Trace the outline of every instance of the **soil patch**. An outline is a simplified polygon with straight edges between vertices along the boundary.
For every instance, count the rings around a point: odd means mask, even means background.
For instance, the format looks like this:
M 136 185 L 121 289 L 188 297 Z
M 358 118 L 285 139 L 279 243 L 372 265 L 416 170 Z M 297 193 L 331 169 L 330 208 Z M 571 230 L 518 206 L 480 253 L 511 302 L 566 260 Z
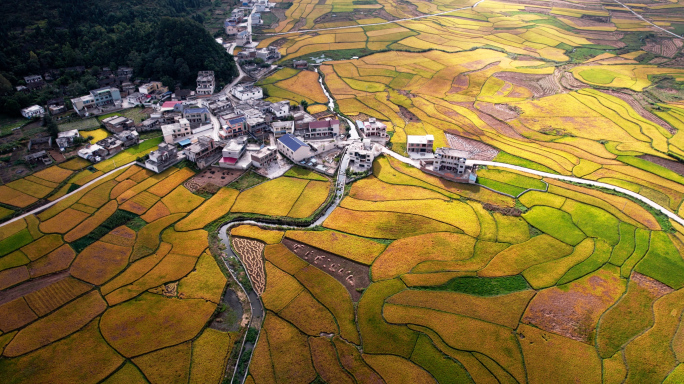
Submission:
M 471 139 L 461 136 L 448 133 L 447 132 L 446 137 L 450 147 L 456 149 L 467 152 L 469 159 L 491 161 L 496 157 L 499 152 L 497 149 L 479 141 Z
M 674 291 L 673 289 L 666 285 L 656 280 L 634 271 L 629 279 L 634 282 L 642 288 L 646 289 L 651 294 L 658 298 L 663 296 Z
M 597 324 L 600 317 L 620 297 L 624 290 L 624 284 L 620 283 L 620 278 L 612 273 L 601 270 L 589 277 L 578 280 L 561 289 L 557 287 L 550 288 L 539 292 L 530 303 L 521 322 L 533 325 L 541 329 L 575 340 L 592 344 Z
M 358 301 L 362 293 L 356 289 L 364 289 L 370 285 L 369 272 L 369 267 L 363 265 L 333 254 L 305 244 L 285 238 L 282 242 L 285 246 L 298 256 L 312 265 L 336 279 L 347 289 L 351 296 L 353 301 Z
M 515 85 L 529 89 L 535 98 L 539 98 L 554 95 L 562 92 L 559 85 L 553 80 L 553 74 L 546 75 L 518 73 L 514 72 L 500 72 L 493 75 L 502 80 L 510 82 Z
M 656 156 L 650 155 L 642 155 L 637 157 L 664 167 L 680 175 L 684 176 L 684 164 L 677 161 L 669 160 L 661 158 Z
M 205 169 L 184 183 L 185 187 L 194 193 L 200 190 L 206 190 L 207 192 L 214 193 L 221 187 L 223 187 L 229 184 L 242 175 L 245 172 L 240 170 L 226 169 L 212 166 Z
M 236 237 L 233 237 L 233 247 L 245 266 L 245 268 L 251 280 L 255 292 L 259 295 L 263 294 L 266 282 L 263 257 L 264 243 L 254 240 Z
M 505 216 L 513 216 L 517 217 L 521 216 L 522 212 L 518 208 L 512 207 L 503 207 L 495 205 L 488 203 L 481 204 L 486 211 L 494 212 L 499 213 Z

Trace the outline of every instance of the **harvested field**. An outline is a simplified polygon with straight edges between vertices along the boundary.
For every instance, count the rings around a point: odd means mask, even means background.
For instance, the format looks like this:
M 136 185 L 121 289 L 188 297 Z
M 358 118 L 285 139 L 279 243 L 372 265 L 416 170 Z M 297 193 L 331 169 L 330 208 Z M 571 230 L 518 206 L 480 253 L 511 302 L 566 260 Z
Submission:
M 287 238 L 282 241 L 285 246 L 298 256 L 320 270 L 331 276 L 341 283 L 347 290 L 354 301 L 358 301 L 360 294 L 359 289 L 367 288 L 370 283 L 369 278 L 368 267 L 336 255 Z
M 523 317 L 522 322 L 559 335 L 575 340 L 593 344 L 595 330 L 600 316 L 619 299 L 625 289 L 625 284 L 620 278 L 616 267 L 607 267 L 561 288 L 553 287 L 540 291 L 530 303 Z
M 450 147 L 455 149 L 464 151 L 468 153 L 468 159 L 492 161 L 498 155 L 499 151 L 492 147 L 479 141 L 452 134 L 445 134 Z
M 198 191 L 200 189 L 209 189 L 225 187 L 243 174 L 245 171 L 218 168 L 213 166 L 205 169 L 191 178 L 190 180 L 186 181 L 184 185 L 190 190 L 194 192 Z
M 244 264 L 253 286 L 255 292 L 259 295 L 263 294 L 266 287 L 266 278 L 264 268 L 264 262 L 262 254 L 264 249 L 264 244 L 258 241 L 241 238 L 232 238 L 233 247 Z
M 49 313 L 84 293 L 90 290 L 92 286 L 70 277 L 67 277 L 50 284 L 37 290 L 33 291 L 23 296 L 33 311 L 41 317 Z

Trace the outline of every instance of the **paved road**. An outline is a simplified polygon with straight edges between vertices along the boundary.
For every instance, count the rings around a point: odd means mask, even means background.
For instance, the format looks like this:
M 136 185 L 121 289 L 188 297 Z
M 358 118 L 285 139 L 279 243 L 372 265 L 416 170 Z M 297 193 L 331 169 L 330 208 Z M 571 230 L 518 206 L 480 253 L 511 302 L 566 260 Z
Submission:
M 285 32 L 273 33 L 259 34 L 261 35 L 270 36 L 274 36 L 291 34 L 311 32 L 315 32 L 333 30 L 355 28 L 369 26 L 381 25 L 397 23 L 425 18 L 445 15 L 453 12 L 470 9 L 475 7 L 485 0 L 480 0 L 471 6 L 463 7 L 433 14 L 429 14 L 420 16 L 413 17 L 378 23 L 374 23 L 361 25 L 357 25 L 337 27 L 316 29 L 301 30 Z
M 574 177 L 554 174 L 538 171 L 523 167 L 499 162 L 474 160 L 469 160 L 465 163 L 469 165 L 486 165 L 512 169 L 538 175 L 547 178 L 568 181 L 601 187 L 617 191 L 623 193 L 639 200 L 659 211 L 678 223 L 684 226 L 684 219 L 673 213 L 667 209 L 661 206 L 649 199 L 639 194 L 626 189 L 609 184 L 601 182 Z
M 628 10 L 640 19 L 650 24 L 654 27 L 658 29 L 676 37 L 680 39 L 684 39 L 684 37 L 683 37 L 663 28 L 655 24 L 642 16 L 623 3 L 618 0 L 612 0 L 614 1 L 622 6 Z
M 134 164 L 134 162 L 131 162 L 106 173 L 99 177 L 85 184 L 79 188 L 55 200 L 44 205 L 29 212 L 14 218 L 6 222 L 0 224 L 0 227 L 11 223 L 24 218 L 33 214 L 40 212 L 49 208 L 61 201 L 89 186 L 107 177 L 111 174 L 117 171 L 128 167 Z

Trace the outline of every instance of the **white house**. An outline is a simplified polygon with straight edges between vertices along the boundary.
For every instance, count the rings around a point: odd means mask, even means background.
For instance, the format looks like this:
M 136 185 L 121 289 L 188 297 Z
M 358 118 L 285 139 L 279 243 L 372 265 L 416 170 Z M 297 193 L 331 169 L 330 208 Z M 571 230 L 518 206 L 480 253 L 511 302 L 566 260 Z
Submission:
M 290 113 L 290 103 L 288 100 L 284 100 L 279 102 L 273 103 L 268 107 L 268 110 L 273 113 L 276 117 L 281 118 L 289 115 Z
M 311 151 L 308 145 L 296 137 L 290 134 L 286 134 L 277 139 L 277 149 L 285 156 L 294 162 L 298 163 L 305 159 L 311 157 Z
M 255 99 L 259 99 L 263 98 L 263 92 L 262 88 L 252 85 L 240 85 L 233 87 L 230 91 L 233 96 L 242 101 Z
M 44 115 L 45 111 L 43 107 L 38 105 L 35 105 L 28 107 L 21 110 L 21 113 L 25 118 L 30 119 L 37 117 L 41 117 Z
M 239 46 L 245 46 L 251 43 L 251 41 L 252 41 L 250 32 L 247 30 L 242 30 L 237 33 L 236 40 L 236 45 Z
M 179 141 L 188 136 L 192 136 L 192 132 L 189 121 L 186 119 L 182 118 L 178 120 L 178 123 L 163 125 L 161 127 L 164 138 L 164 141 L 168 144 L 173 144 Z

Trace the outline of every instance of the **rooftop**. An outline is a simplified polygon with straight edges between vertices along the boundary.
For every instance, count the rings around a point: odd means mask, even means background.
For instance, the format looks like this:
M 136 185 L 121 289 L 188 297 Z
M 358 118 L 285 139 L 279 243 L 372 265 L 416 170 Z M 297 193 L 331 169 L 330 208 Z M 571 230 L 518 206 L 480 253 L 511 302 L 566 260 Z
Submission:
M 306 144 L 302 141 L 296 137 L 290 134 L 286 134 L 281 137 L 277 140 L 294 152 L 295 151 L 302 147 L 307 147 L 307 144 Z
M 407 138 L 407 143 L 420 144 L 427 144 L 429 140 L 434 142 L 434 136 L 432 135 L 420 135 L 422 136 L 414 135 L 408 135 Z

